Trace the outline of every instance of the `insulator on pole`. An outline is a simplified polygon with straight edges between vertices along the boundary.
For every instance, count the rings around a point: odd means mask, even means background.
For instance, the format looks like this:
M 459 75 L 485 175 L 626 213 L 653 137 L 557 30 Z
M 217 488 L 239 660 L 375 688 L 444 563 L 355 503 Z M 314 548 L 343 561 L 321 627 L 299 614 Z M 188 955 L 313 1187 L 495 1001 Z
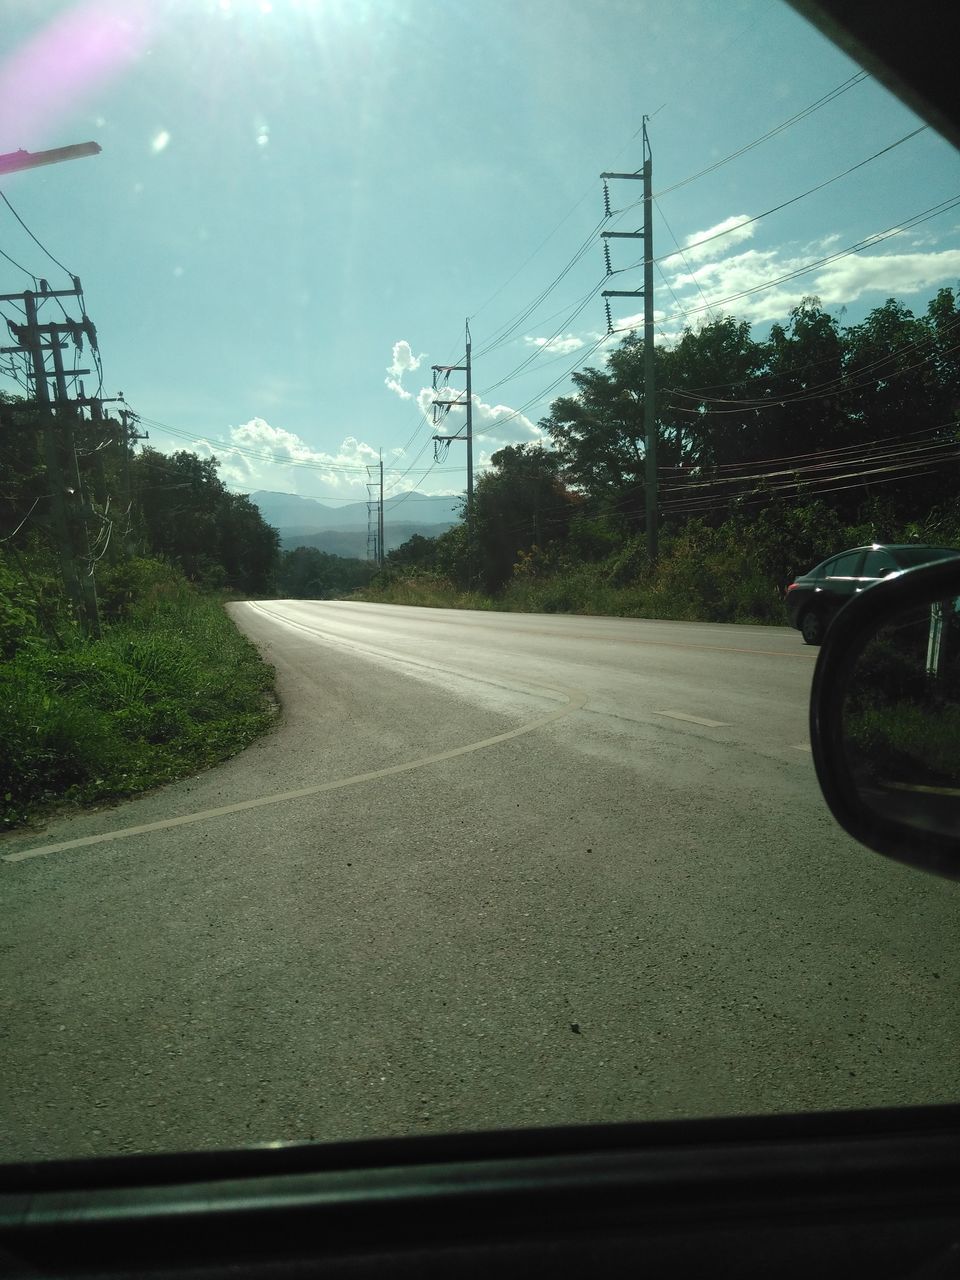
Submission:
M 609 246 L 606 240 L 603 245 L 604 255 L 606 267 L 606 273 L 608 277 L 613 274 L 611 262 Z
M 609 218 L 611 214 L 610 197 L 608 184 L 605 180 L 603 183 L 604 203 L 605 217 Z
M 613 333 L 613 325 L 610 304 L 608 299 L 605 300 L 605 304 L 607 323 L 607 332 L 609 336 Z

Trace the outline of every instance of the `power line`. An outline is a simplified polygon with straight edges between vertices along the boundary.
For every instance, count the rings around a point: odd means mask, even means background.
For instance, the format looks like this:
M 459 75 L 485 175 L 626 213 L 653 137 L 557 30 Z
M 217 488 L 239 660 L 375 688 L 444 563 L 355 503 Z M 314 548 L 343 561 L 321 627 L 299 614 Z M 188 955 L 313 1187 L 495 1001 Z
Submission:
M 220 447 L 225 450 L 256 460 L 272 462 L 278 465 L 307 468 L 317 470 L 342 472 L 348 474 L 366 474 L 366 464 L 353 465 L 309 459 L 295 458 L 274 453 L 257 451 L 247 446 L 226 441 L 197 436 L 170 426 L 162 422 L 141 415 L 140 419 L 143 424 L 165 432 L 175 438 L 196 444 L 205 444 L 212 448 Z M 390 471 L 400 471 L 402 468 L 391 468 Z M 460 468 L 449 468 L 452 472 Z
M 34 511 L 41 500 L 41 497 L 37 497 L 26 514 L 13 532 L 0 539 L 0 544 L 8 542 L 13 540 L 30 519 Z
M 33 283 L 35 290 L 38 286 L 38 281 L 36 276 L 2 249 L 0 249 L 0 255 L 7 261 L 30 278 Z
M 879 462 L 894 462 L 898 459 L 913 458 L 916 462 L 916 456 L 958 449 L 960 439 L 951 439 L 903 445 L 899 447 L 893 445 L 887 449 L 789 467 L 782 467 L 776 470 L 701 478 L 693 478 L 683 483 L 668 483 L 660 488 L 662 493 L 687 493 L 699 489 L 717 489 L 725 486 L 779 479 L 784 476 L 813 475 L 836 469 Z
M 932 427 L 923 428 L 911 433 L 900 433 L 895 437 L 884 437 L 867 441 L 862 441 L 827 449 L 820 449 L 798 454 L 783 455 L 761 459 L 745 460 L 740 462 L 713 464 L 713 471 L 721 471 L 749 466 L 770 466 L 792 462 L 801 462 L 809 458 L 827 458 L 837 455 L 844 455 L 877 445 L 883 446 L 893 442 L 932 436 L 941 431 L 957 427 L 956 423 L 945 423 Z M 660 467 L 662 473 L 673 471 L 690 472 L 690 463 Z
M 658 199 L 683 187 L 714 171 L 781 133 L 815 113 L 870 77 L 868 72 L 860 71 L 847 79 L 830 91 L 762 135 L 720 159 L 671 185 L 654 193 L 654 198 Z M 638 201 L 614 212 L 618 215 L 636 206 Z
M 842 259 L 866 248 L 870 248 L 923 222 L 947 212 L 960 205 L 960 194 L 949 198 L 880 232 L 870 235 L 840 251 L 810 262 L 801 267 L 710 303 L 709 307 L 716 309 L 726 304 L 758 293 L 777 284 L 785 283 L 820 267 Z M 690 308 L 686 314 L 697 314 L 707 309 L 706 305 Z M 612 331 L 616 333 L 632 332 L 636 325 Z M 676 315 L 663 318 L 662 323 L 673 321 L 682 317 Z
M 844 178 L 927 130 L 929 126 L 922 126 L 841 172 L 817 184 L 803 192 L 743 221 L 692 242 L 684 247 L 687 252 L 730 234 L 784 209 Z M 614 274 L 635 269 L 644 264 L 641 260 L 627 267 L 618 269 Z M 655 258 L 655 263 L 662 263 L 678 255 L 675 252 Z M 682 255 L 684 251 L 678 246 L 678 252 Z
M 658 201 L 654 198 L 653 202 L 676 247 L 684 265 L 696 284 L 701 297 L 708 311 L 711 311 L 711 305 L 708 301 L 696 273 L 692 272 L 683 250 Z M 672 286 L 667 286 L 685 318 L 686 313 L 673 292 Z M 661 269 L 660 274 L 667 281 Z M 659 263 L 654 264 L 659 267 Z
M 6 205 L 16 220 L 34 242 L 48 258 L 73 280 L 74 274 L 60 262 L 46 247 L 31 230 L 13 207 L 5 193 L 0 190 L 0 197 Z
M 843 375 L 819 386 L 794 393 L 779 396 L 775 393 L 767 399 L 749 401 L 717 400 L 718 403 L 731 404 L 739 407 L 724 409 L 709 408 L 705 411 L 713 417 L 771 410 L 797 404 L 827 399 L 857 391 L 873 385 L 878 381 L 890 382 L 928 364 L 935 359 L 960 349 L 960 343 L 942 350 L 938 350 L 913 364 L 892 370 L 879 378 L 868 378 L 864 381 L 847 383 L 842 382 Z M 858 377 L 889 362 L 894 356 L 889 356 L 855 371 Z M 672 411 L 698 417 L 704 417 L 704 411 L 672 406 Z M 699 397 L 675 389 L 671 394 L 698 401 Z
M 538 346 L 523 360 L 508 373 L 480 391 L 478 395 L 486 395 L 511 381 L 526 369 L 543 351 L 548 349 L 551 342 L 559 338 L 568 327 L 586 307 L 595 296 L 599 288 L 604 283 L 605 277 L 595 285 L 589 291 L 566 317 L 559 327 L 545 341 L 542 345 Z
M 565 266 L 537 296 L 534 300 L 519 312 L 514 318 L 495 330 L 486 344 L 477 351 L 477 357 L 483 356 L 505 344 L 516 331 L 532 314 L 538 306 L 583 257 L 594 244 L 596 235 L 606 220 L 604 217 L 596 224 Z

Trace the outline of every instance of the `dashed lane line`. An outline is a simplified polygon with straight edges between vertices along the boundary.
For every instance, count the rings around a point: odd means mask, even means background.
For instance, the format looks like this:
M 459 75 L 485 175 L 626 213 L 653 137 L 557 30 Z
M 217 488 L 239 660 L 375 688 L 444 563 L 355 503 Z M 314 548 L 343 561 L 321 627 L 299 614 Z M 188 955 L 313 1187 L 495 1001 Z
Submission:
M 732 722 L 722 722 L 696 716 L 675 710 L 657 710 L 653 714 L 699 725 L 710 728 L 729 727 Z

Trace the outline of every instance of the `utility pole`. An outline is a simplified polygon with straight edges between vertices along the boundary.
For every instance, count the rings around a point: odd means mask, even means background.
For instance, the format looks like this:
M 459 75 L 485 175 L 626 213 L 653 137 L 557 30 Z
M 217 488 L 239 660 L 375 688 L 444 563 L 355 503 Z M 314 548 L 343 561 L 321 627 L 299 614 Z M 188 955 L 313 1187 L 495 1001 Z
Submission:
M 600 174 L 604 182 L 605 216 L 611 217 L 608 180 L 643 180 L 643 229 L 635 232 L 602 231 L 607 276 L 613 275 L 608 240 L 616 238 L 643 239 L 643 288 L 639 290 L 604 290 L 602 296 L 607 300 L 611 297 L 644 297 L 644 427 L 645 449 L 645 506 L 647 550 L 651 564 L 656 561 L 658 553 L 658 492 L 656 402 L 654 351 L 652 173 L 652 155 L 647 130 L 648 116 L 643 116 L 643 167 L 636 173 L 611 172 Z M 608 333 L 614 332 L 609 301 L 605 301 Z
M 24 325 L 8 320 L 7 325 L 18 346 L 0 348 L 0 353 L 24 353 L 32 368 L 36 400 L 40 410 L 46 463 L 52 493 L 53 519 L 66 593 L 89 635 L 100 635 L 99 613 L 86 524 L 87 512 L 80 477 L 72 426 L 78 402 L 70 400 L 67 382 L 90 372 L 86 369 L 65 370 L 62 352 L 68 335 L 80 349 L 84 335 L 96 346 L 96 333 L 89 319 L 39 324 L 38 308 L 47 298 L 79 297 L 83 291 L 76 277 L 73 290 L 52 291 L 44 287 L 39 294 L 30 291 L 12 295 L 0 295 L 0 302 L 15 302 L 23 307 Z M 46 352 L 52 355 L 53 371 L 47 369 Z M 49 381 L 55 383 L 55 399 L 51 399 Z M 89 566 L 84 573 L 78 561 Z
M 132 490 L 130 468 L 130 462 L 132 454 L 132 445 L 136 440 L 149 439 L 149 432 L 141 432 L 137 430 L 140 421 L 136 413 L 125 407 L 119 411 L 118 415 L 121 423 L 122 463 L 122 488 L 121 501 L 128 510 L 132 502 Z M 123 401 L 122 391 L 117 399 Z
M 382 452 L 381 448 L 378 467 L 379 479 L 371 479 L 371 474 L 377 471 L 372 465 L 367 465 L 367 488 L 368 492 L 367 507 L 368 518 L 367 559 L 372 560 L 382 569 L 384 562 L 384 517 L 383 513 L 384 491 L 384 478 Z
M 454 398 L 434 398 L 432 402 L 434 427 L 438 426 L 454 406 L 464 406 L 466 414 L 465 431 L 450 435 L 433 435 L 435 462 L 446 456 L 452 441 L 465 440 L 467 453 L 466 461 L 467 479 L 466 515 L 468 554 L 468 573 L 471 586 L 473 577 L 473 429 L 472 406 L 472 342 L 468 318 L 465 322 L 465 363 L 461 366 L 433 365 L 433 391 L 437 392 L 447 387 L 451 372 L 465 372 L 465 389 L 463 397 L 456 394 Z
M 379 499 L 378 522 L 378 546 L 379 550 L 378 563 L 379 567 L 383 568 L 385 555 L 384 534 L 384 473 L 382 453 L 381 448 L 379 460 Z
M 45 462 L 52 498 L 53 527 L 58 546 L 62 575 L 67 596 L 79 617 L 83 611 L 83 593 L 73 549 L 73 540 L 66 510 L 67 487 L 65 483 L 60 456 L 60 442 L 57 422 L 53 416 L 45 373 L 45 364 L 37 320 L 36 297 L 28 292 L 23 296 L 26 318 L 26 339 L 17 350 L 25 346 L 34 369 L 34 382 L 37 402 L 40 410 Z

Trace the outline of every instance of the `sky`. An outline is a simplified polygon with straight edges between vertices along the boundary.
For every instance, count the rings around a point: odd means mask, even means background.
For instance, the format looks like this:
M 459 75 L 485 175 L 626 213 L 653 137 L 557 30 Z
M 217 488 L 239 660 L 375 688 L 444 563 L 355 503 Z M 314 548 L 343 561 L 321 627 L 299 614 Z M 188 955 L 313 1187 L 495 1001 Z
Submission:
M 460 493 L 465 485 L 465 446 L 457 442 L 435 463 L 431 436 L 463 429 L 461 410 L 432 426 L 431 364 L 462 364 L 467 317 L 473 340 L 475 466 L 481 472 L 498 447 L 544 438 L 539 423 L 578 367 L 597 366 L 622 335 L 607 336 L 601 230 L 638 230 L 639 182 L 610 183 L 612 217 L 605 221 L 600 172 L 641 168 L 641 122 L 646 114 L 653 159 L 656 340 L 662 343 L 720 313 L 751 322 L 758 338 L 810 294 L 848 325 L 893 295 L 920 313 L 939 288 L 960 281 L 960 162 L 954 149 L 780 0 L 349 0 L 0 0 L 0 153 L 97 141 L 102 154 L 4 177 L 0 208 L 0 293 L 20 293 L 41 276 L 61 289 L 77 274 L 100 339 L 105 397 L 122 393 L 157 449 L 217 456 L 223 478 L 235 491 L 276 490 L 336 503 L 366 499 L 367 467 L 383 457 L 386 495 Z M 610 241 L 617 288 L 641 288 L 640 241 Z M 642 300 L 614 299 L 614 327 L 638 324 Z

